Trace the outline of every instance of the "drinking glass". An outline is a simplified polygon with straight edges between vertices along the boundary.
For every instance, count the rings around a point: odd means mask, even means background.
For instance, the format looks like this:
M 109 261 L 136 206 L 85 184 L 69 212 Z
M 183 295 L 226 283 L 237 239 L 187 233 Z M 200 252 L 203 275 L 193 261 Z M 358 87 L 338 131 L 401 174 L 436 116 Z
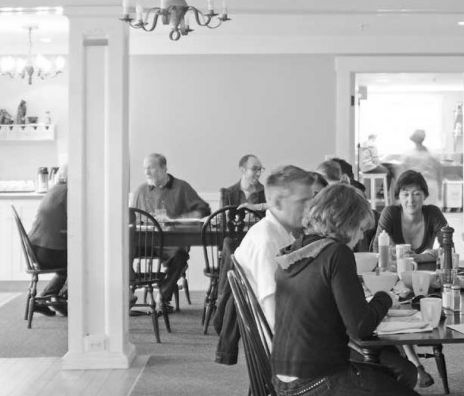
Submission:
M 414 294 L 415 296 L 422 295 L 427 295 L 429 290 L 430 284 L 430 276 L 428 273 L 419 271 L 414 271 L 412 274 L 412 283 Z
M 420 301 L 420 309 L 423 320 L 427 322 L 434 328 L 438 326 L 440 319 L 442 306 L 442 302 L 440 298 L 422 298 Z

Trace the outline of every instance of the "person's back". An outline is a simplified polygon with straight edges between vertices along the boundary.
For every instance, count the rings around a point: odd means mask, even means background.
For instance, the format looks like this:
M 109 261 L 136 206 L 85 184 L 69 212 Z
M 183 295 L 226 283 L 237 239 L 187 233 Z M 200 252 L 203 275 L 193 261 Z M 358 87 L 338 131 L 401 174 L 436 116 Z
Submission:
M 67 250 L 67 183 L 59 183 L 54 186 L 45 194 L 40 203 L 37 213 L 30 231 L 28 235 L 32 245 L 38 246 L 50 249 L 63 250 Z

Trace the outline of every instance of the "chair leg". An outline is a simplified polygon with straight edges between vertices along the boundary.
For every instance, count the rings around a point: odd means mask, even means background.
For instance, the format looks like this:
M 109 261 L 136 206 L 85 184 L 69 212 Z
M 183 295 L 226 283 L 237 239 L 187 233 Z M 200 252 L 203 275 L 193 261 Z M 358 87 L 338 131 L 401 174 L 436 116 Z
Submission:
M 203 326 L 205 323 L 207 308 L 209 304 L 210 295 L 212 290 L 213 285 L 212 284 L 212 278 L 210 278 L 210 282 L 206 294 L 204 301 L 203 310 L 202 314 L 201 325 Z
M 185 292 L 185 295 L 188 303 L 189 305 L 193 304 L 191 302 L 189 290 L 188 281 L 185 276 L 185 273 L 184 276 L 182 278 L 182 285 Z
M 30 291 L 30 295 L 28 307 L 28 327 L 30 330 L 32 323 L 33 316 L 35 305 L 35 298 L 37 293 L 37 289 L 38 275 L 34 274 L 31 282 L 32 288 Z
M 178 312 L 180 311 L 179 304 L 179 288 L 177 284 L 176 284 L 174 288 L 173 292 L 175 303 L 175 311 Z
M 212 278 L 211 281 L 211 287 L 208 296 L 208 301 L 206 307 L 205 317 L 203 330 L 203 334 L 206 335 L 208 331 L 209 324 L 212 317 L 213 317 L 216 310 L 217 290 L 217 284 L 218 280 L 216 278 Z
M 26 303 L 25 313 L 24 320 L 26 320 L 28 319 L 29 311 L 30 300 L 32 287 L 32 280 L 31 283 L 29 286 L 27 294 Z
M 160 338 L 159 328 L 158 317 L 156 307 L 156 303 L 153 295 L 153 291 L 151 288 L 150 299 L 151 314 L 153 325 L 156 341 L 157 343 L 161 343 Z M 145 287 L 144 295 L 146 291 L 148 293 L 147 289 Z M 144 299 L 146 299 L 146 296 L 144 296 Z
M 440 344 L 438 345 L 433 346 L 433 350 L 438 371 L 443 383 L 443 387 L 445 392 L 445 394 L 449 394 L 449 388 L 447 374 L 446 364 L 444 356 L 442 352 L 443 346 Z

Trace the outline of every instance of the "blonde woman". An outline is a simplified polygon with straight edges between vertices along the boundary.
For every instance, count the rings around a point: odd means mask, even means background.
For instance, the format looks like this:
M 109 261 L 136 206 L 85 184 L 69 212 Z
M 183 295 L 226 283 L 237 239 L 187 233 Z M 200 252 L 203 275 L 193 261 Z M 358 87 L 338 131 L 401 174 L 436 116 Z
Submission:
M 276 294 L 275 335 L 273 340 L 272 365 L 276 390 L 278 395 L 318 395 L 345 396 L 350 395 L 365 396 L 418 395 L 411 389 L 415 386 L 417 373 L 415 367 L 400 355 L 397 349 L 386 349 L 381 352 L 391 368 L 397 368 L 391 374 L 383 368 L 350 362 L 349 336 L 363 338 L 371 335 L 392 305 L 395 297 L 385 292 L 377 292 L 370 302 L 366 301 L 362 287 L 357 275 L 355 261 L 352 248 L 363 235 L 363 231 L 373 227 L 374 219 L 368 201 L 353 187 L 340 183 L 326 187 L 310 202 L 302 222 L 307 234 L 299 239 L 278 258 L 279 266 L 276 272 Z

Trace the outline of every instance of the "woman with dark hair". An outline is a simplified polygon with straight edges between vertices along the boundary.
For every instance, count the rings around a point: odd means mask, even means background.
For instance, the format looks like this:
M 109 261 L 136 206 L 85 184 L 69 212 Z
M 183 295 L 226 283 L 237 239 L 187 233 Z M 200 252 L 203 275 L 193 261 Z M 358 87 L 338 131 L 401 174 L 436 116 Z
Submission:
M 401 204 L 388 206 L 384 208 L 381 214 L 373 246 L 373 251 L 378 252 L 378 236 L 384 230 L 390 235 L 390 239 L 393 244 L 410 244 L 416 261 L 420 262 L 429 261 L 436 259 L 432 250 L 436 238 L 441 238 L 441 228 L 447 224 L 446 220 L 440 209 L 434 205 L 424 205 L 425 200 L 429 194 L 427 183 L 421 173 L 411 170 L 407 170 L 399 176 L 395 189 L 395 196 Z
M 350 362 L 349 336 L 362 338 L 370 336 L 386 314 L 395 298 L 391 293 L 377 292 L 370 302 L 366 301 L 356 270 L 356 265 L 352 248 L 362 236 L 364 230 L 372 227 L 374 220 L 370 205 L 358 190 L 346 184 L 338 183 L 324 188 L 309 204 L 303 219 L 306 235 L 297 240 L 276 259 L 279 265 L 275 275 L 276 283 L 275 331 L 271 360 L 276 390 L 278 395 L 387 396 L 396 395 L 400 396 L 417 395 L 412 389 L 416 382 L 416 371 L 413 365 L 401 357 L 396 349 L 392 352 L 404 365 L 399 368 L 396 379 L 383 367 Z
M 395 197 L 399 200 L 400 204 L 385 207 L 381 214 L 373 245 L 373 250 L 378 253 L 378 238 L 383 229 L 389 234 L 391 243 L 395 244 L 411 244 L 412 255 L 418 263 L 419 269 L 423 261 L 422 269 L 430 269 L 430 261 L 435 268 L 436 255 L 432 249 L 436 238 L 441 239 L 441 228 L 448 223 L 439 208 L 434 205 L 424 205 L 424 201 L 429 195 L 428 186 L 422 174 L 413 170 L 407 170 L 399 176 L 395 189 Z M 421 364 L 412 346 L 405 346 L 404 349 L 410 361 L 414 363 L 418 370 L 418 381 L 420 387 L 427 387 L 433 384 L 433 379 Z M 427 268 L 423 268 L 427 261 Z

